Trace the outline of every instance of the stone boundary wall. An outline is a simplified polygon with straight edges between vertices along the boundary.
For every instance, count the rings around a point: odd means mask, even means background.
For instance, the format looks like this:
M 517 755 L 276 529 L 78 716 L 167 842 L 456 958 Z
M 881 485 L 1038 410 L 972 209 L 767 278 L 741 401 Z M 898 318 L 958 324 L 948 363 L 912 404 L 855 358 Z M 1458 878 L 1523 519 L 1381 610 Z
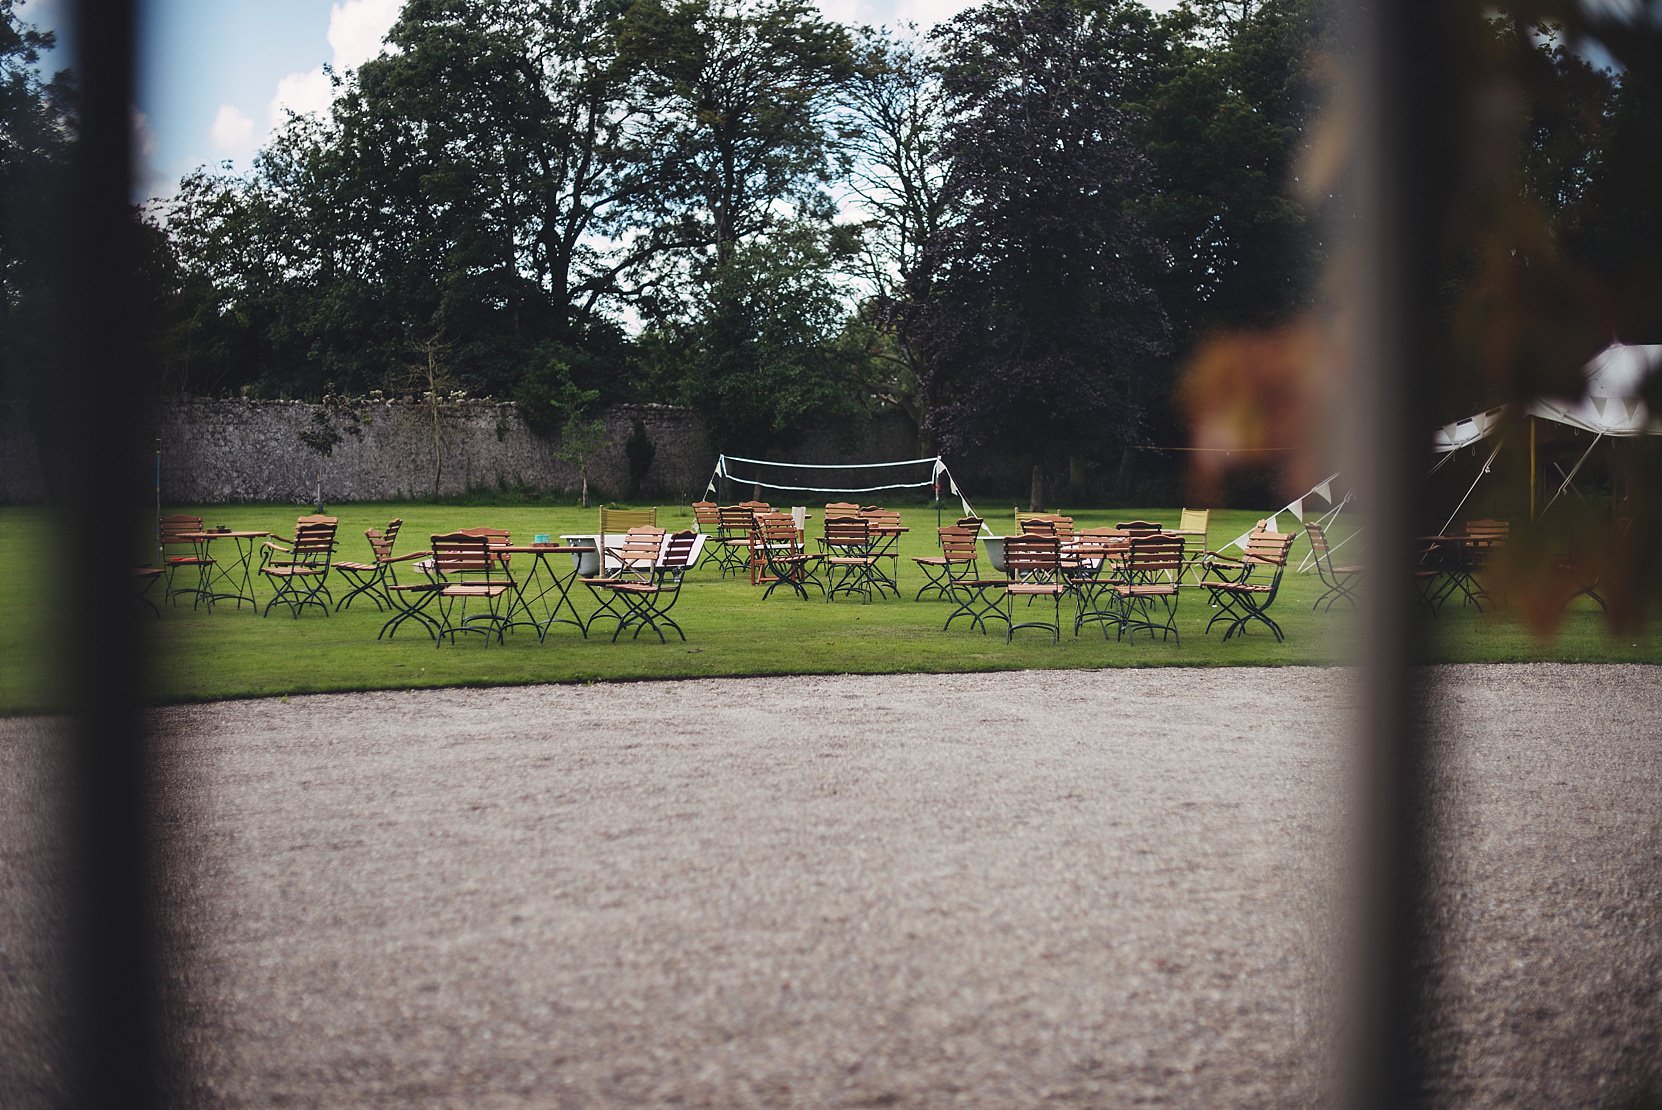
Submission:
M 172 504 L 256 502 L 307 504 L 316 497 L 318 480 L 325 503 L 430 498 L 434 489 L 434 440 L 431 411 L 407 400 L 364 401 L 332 406 L 301 402 L 228 399 L 186 399 L 157 404 L 140 418 L 160 444 L 162 497 Z M 559 440 L 531 432 L 511 402 L 464 400 L 441 407 L 442 446 L 438 492 L 445 496 L 522 487 L 548 493 L 574 493 L 581 485 L 576 467 L 553 458 Z M 618 405 L 600 412 L 606 435 L 589 468 L 591 498 L 616 501 L 627 494 L 629 469 L 625 446 L 637 418 L 656 451 L 642 483 L 641 498 L 661 503 L 689 502 L 702 496 L 717 456 L 701 419 L 688 409 L 661 405 Z M 38 504 L 51 499 L 33 429 L 24 403 L 0 401 L 0 504 Z M 873 420 L 852 443 L 829 433 L 812 433 L 789 450 L 771 450 L 772 457 L 829 462 L 856 462 L 912 457 L 916 438 L 903 418 L 892 416 Z M 308 444 L 336 438 L 326 456 Z

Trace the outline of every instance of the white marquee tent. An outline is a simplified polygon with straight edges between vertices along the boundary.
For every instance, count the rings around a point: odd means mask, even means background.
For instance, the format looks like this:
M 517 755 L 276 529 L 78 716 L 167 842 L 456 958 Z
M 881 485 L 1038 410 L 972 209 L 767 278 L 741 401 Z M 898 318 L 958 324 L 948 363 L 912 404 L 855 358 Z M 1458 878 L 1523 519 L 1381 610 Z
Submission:
M 1646 383 L 1652 374 L 1662 374 L 1662 345 L 1610 345 L 1585 366 L 1586 395 L 1576 400 L 1538 399 L 1525 407 L 1530 426 L 1531 476 L 1535 475 L 1535 420 L 1543 420 L 1592 434 L 1593 439 L 1553 496 L 1554 501 L 1566 491 L 1595 446 L 1606 437 L 1622 438 L 1662 434 L 1662 417 L 1652 414 L 1641 397 Z M 1433 433 L 1432 450 L 1445 456 L 1493 436 L 1502 426 L 1507 410 L 1497 407 L 1441 427 Z M 1531 485 L 1531 513 L 1535 516 L 1534 489 Z M 1498 441 L 1489 459 L 1500 450 Z

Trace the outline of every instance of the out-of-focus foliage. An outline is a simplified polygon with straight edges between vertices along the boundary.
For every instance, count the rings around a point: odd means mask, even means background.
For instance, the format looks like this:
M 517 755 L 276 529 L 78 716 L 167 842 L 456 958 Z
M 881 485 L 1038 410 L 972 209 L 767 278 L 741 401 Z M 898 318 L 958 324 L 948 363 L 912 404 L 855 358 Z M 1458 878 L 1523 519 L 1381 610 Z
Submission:
M 1646 14 L 1612 15 L 1573 3 L 1460 4 L 1434 32 L 1452 37 L 1429 55 L 1449 58 L 1449 99 L 1437 107 L 1449 135 L 1424 156 L 1448 159 L 1445 186 L 1425 203 L 1426 224 L 1393 230 L 1429 248 L 1441 281 L 1431 293 L 1438 314 L 1428 406 L 1439 420 L 1451 420 L 1502 403 L 1582 395 L 1582 366 L 1609 341 L 1662 341 L 1657 294 L 1658 207 L 1646 198 L 1662 170 L 1655 96 L 1662 28 Z M 1653 509 L 1662 486 L 1662 451 L 1653 438 L 1611 445 L 1549 425 L 1528 426 L 1515 406 L 1492 466 L 1468 474 L 1443 506 L 1429 484 L 1422 498 L 1427 526 L 1460 528 L 1462 519 L 1483 515 L 1512 521 L 1512 537 L 1489 566 L 1494 599 L 1509 598 L 1541 632 L 1553 628 L 1565 601 L 1587 588 L 1600 592 L 1616 627 L 1637 625 L 1656 599 L 1662 531 Z M 1362 260 L 1354 251 L 1329 254 L 1328 288 L 1336 300 L 1304 325 L 1225 331 L 1196 350 L 1182 392 L 1201 444 L 1238 450 L 1281 435 L 1302 452 L 1286 473 L 1291 494 L 1337 454 L 1323 432 L 1337 426 L 1332 409 L 1355 401 L 1345 382 L 1357 352 L 1352 331 Z M 1306 196 L 1343 224 L 1354 140 L 1379 124 L 1360 117 L 1357 97 L 1340 95 L 1315 133 L 1304 172 Z M 1598 460 L 1577 476 L 1592 488 L 1586 496 L 1559 497 L 1565 477 L 1602 446 Z M 1355 70 L 1339 56 L 1330 64 L 1342 95 Z M 1617 70 L 1592 63 L 1614 58 Z

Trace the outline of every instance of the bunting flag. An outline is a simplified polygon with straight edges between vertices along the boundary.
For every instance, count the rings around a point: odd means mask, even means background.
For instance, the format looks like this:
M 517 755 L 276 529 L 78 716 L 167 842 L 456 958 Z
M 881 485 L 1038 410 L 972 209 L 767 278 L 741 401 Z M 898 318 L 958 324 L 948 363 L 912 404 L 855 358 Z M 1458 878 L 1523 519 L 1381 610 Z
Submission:
M 1266 516 L 1266 527 L 1272 532 L 1279 531 L 1279 516 L 1283 514 L 1293 514 L 1302 524 L 1304 513 L 1304 501 L 1315 497 L 1333 504 L 1332 483 L 1339 477 L 1339 473 L 1334 473 L 1313 487 L 1304 494 Z M 1224 545 L 1224 549 L 1235 547 L 1244 550 L 1247 542 L 1251 535 L 1250 530 Z M 1347 502 L 1351 499 L 1348 491 L 1343 498 Z

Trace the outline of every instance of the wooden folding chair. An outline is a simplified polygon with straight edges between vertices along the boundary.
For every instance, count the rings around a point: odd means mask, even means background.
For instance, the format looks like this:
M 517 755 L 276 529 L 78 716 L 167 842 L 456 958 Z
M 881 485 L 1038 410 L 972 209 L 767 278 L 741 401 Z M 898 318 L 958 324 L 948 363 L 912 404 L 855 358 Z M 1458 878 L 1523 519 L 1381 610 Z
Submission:
M 828 581 L 834 575 L 839 575 L 825 590 L 826 601 L 834 599 L 839 592 L 848 595 L 860 594 L 863 601 L 870 601 L 875 592 L 880 596 L 886 583 L 876 572 L 877 556 L 872 552 L 873 542 L 869 522 L 861 517 L 828 517 L 824 520 L 824 532 L 819 541 L 823 550 Z
M 165 573 L 164 600 L 171 604 L 179 595 L 188 594 L 192 596 L 194 609 L 204 596 L 202 580 L 207 567 L 215 561 L 204 553 L 201 542 L 193 537 L 203 531 L 203 517 L 179 514 L 160 517 L 158 541 L 161 549 L 161 565 Z M 194 586 L 186 588 L 174 584 L 179 570 L 187 568 L 197 574 L 197 581 Z
M 718 507 L 717 519 L 716 542 L 714 553 L 722 578 L 748 569 L 751 559 L 751 536 L 755 522 L 755 514 L 753 510 L 739 505 Z
M 1281 628 L 1268 614 L 1284 574 L 1294 534 L 1268 532 L 1266 521 L 1261 520 L 1248 538 L 1245 553 L 1238 560 L 1212 551 L 1204 557 L 1207 574 L 1218 578 L 1204 578 L 1201 584 L 1218 610 L 1208 622 L 1205 632 L 1220 621 L 1226 621 L 1225 640 L 1245 632 L 1250 623 L 1261 623 L 1270 629 L 1278 642 L 1285 640 Z M 1265 573 L 1271 575 L 1268 582 L 1262 581 Z
M 439 585 L 434 592 L 438 608 L 435 638 L 440 645 L 447 636 L 453 642 L 461 633 L 480 633 L 488 644 L 492 638 L 502 642 L 506 620 L 503 599 L 510 595 L 513 585 L 507 577 L 502 553 L 495 551 L 487 530 L 476 529 L 431 536 L 430 571 Z M 476 603 L 484 605 L 484 613 L 468 612 Z
M 1182 537 L 1167 533 L 1130 536 L 1122 567 L 1122 577 L 1107 588 L 1117 604 L 1117 638 L 1135 639 L 1137 630 L 1148 630 L 1151 640 L 1157 630 L 1163 639 L 1179 638 L 1175 618 L 1180 592 L 1178 578 L 1183 565 L 1184 542 Z
M 265 616 L 278 604 L 286 604 L 295 620 L 306 606 L 315 604 L 326 616 L 329 612 L 327 601 L 333 600 L 326 584 L 335 546 L 337 518 L 321 516 L 300 517 L 292 540 L 276 537 L 267 540 L 262 555 L 260 573 L 275 583 L 275 593 L 262 612 Z
M 1336 601 L 1343 600 L 1354 609 L 1355 605 L 1354 594 L 1359 584 L 1363 568 L 1358 565 L 1335 565 L 1331 558 L 1331 550 L 1325 529 L 1319 522 L 1311 521 L 1303 524 L 1311 545 L 1312 558 L 1324 590 L 1312 606 L 1313 611 L 1325 608 L 1328 612 Z
M 1050 628 L 1057 643 L 1060 638 L 1060 602 L 1068 588 L 1061 574 L 1060 544 L 1054 536 L 1025 535 L 1005 539 L 1003 557 L 1011 579 L 1005 590 L 1007 642 L 1011 641 L 1016 630 L 1032 627 Z M 1016 597 L 1026 598 L 1030 605 L 1035 598 L 1051 598 L 1053 605 L 1053 618 L 1051 622 L 1035 621 L 1015 622 L 1013 609 Z
M 801 534 L 790 516 L 776 513 L 761 513 L 756 516 L 752 531 L 751 562 L 755 572 L 755 584 L 765 584 L 764 601 L 781 584 L 789 586 L 803 601 L 808 599 L 807 587 L 812 586 L 826 592 L 824 584 L 819 580 L 817 569 L 824 556 L 805 552 Z
M 602 576 L 583 580 L 599 605 L 583 626 L 585 636 L 596 622 L 603 619 L 618 621 L 621 626 L 627 615 L 627 607 L 612 586 L 619 584 L 651 584 L 653 569 L 662 554 L 665 531 L 654 526 L 642 525 L 628 530 L 621 546 L 605 548 L 602 554 Z
M 917 590 L 914 600 L 921 601 L 925 593 L 932 593 L 940 600 L 950 599 L 953 579 L 976 576 L 978 556 L 978 526 L 965 526 L 961 520 L 957 525 L 937 529 L 941 554 L 937 556 L 914 556 L 913 560 L 926 575 L 928 580 Z
M 699 538 L 698 533 L 688 531 L 670 534 L 663 543 L 661 554 L 654 563 L 648 580 L 612 580 L 601 584 L 623 602 L 625 609 L 612 638 L 614 643 L 625 628 L 634 627 L 632 638 L 638 638 L 642 630 L 649 628 L 659 635 L 661 642 L 668 642 L 662 629 L 666 626 L 676 631 L 682 640 L 686 639 L 685 632 L 668 614 L 678 599 L 683 579 L 691 563 Z
M 360 595 L 365 596 L 380 610 L 398 608 L 388 594 L 388 586 L 397 584 L 396 565 L 426 557 L 427 552 L 410 553 L 400 556 L 394 554 L 394 545 L 403 520 L 395 518 L 383 529 L 367 528 L 365 535 L 371 550 L 371 562 L 338 560 L 334 562 L 334 569 L 344 575 L 354 586 L 334 605 L 337 612 L 349 608 L 351 601 Z

